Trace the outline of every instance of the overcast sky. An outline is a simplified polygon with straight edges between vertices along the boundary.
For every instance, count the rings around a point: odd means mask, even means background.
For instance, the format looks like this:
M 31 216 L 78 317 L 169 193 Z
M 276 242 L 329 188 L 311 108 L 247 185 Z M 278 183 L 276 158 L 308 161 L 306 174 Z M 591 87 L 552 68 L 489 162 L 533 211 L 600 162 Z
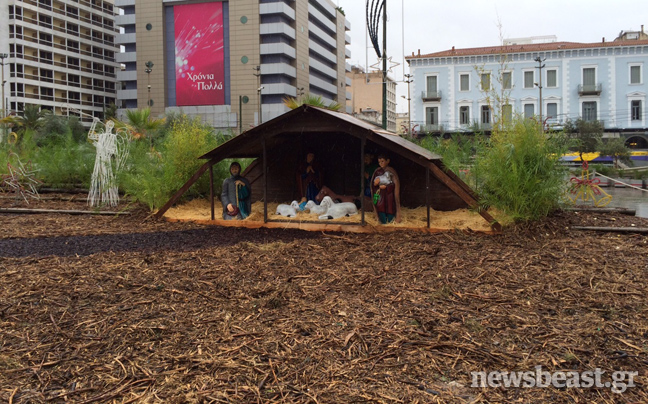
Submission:
M 648 5 L 642 0 L 551 0 L 539 1 L 517 0 L 387 0 L 388 34 L 387 55 L 400 64 L 389 75 L 397 81 L 403 81 L 403 56 L 419 50 L 424 54 L 455 48 L 467 48 L 500 45 L 500 23 L 503 38 L 509 38 L 555 35 L 558 41 L 581 42 L 589 43 L 601 41 L 604 36 L 610 42 L 622 31 L 639 31 L 644 24 L 644 30 L 648 32 Z M 376 64 L 378 60 L 373 48 L 366 50 L 367 45 L 365 24 L 366 12 L 366 0 L 331 0 L 344 10 L 346 17 L 351 23 L 351 56 L 350 63 L 364 66 Z M 407 85 L 402 83 L 397 85 L 398 112 L 407 112 L 407 102 L 400 97 L 407 94 Z M 379 37 L 382 44 L 382 24 Z

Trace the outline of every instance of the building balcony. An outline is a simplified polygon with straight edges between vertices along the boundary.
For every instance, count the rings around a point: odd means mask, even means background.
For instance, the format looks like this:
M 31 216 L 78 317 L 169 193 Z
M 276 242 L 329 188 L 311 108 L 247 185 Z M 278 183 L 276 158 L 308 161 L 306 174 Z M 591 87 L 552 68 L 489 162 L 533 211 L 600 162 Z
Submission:
M 131 33 L 127 34 L 120 34 L 116 36 L 115 41 L 115 45 L 123 45 L 127 44 L 136 43 L 136 34 L 134 33 Z
M 121 63 L 136 62 L 137 60 L 137 56 L 136 52 L 121 52 L 123 53 L 119 53 L 115 54 L 115 60 L 117 63 Z
M 295 38 L 295 29 L 284 23 L 265 23 L 260 25 L 260 35 L 272 35 L 277 34 L 286 36 L 294 40 Z
M 443 125 L 439 124 L 424 124 L 420 126 L 419 132 L 432 133 L 438 132 L 442 132 L 444 129 Z
M 311 57 L 309 59 L 309 64 L 311 69 L 316 70 L 334 80 L 337 79 L 337 72 L 336 70 L 331 68 L 315 59 Z
M 117 90 L 116 97 L 119 100 L 124 100 L 131 99 L 136 100 L 137 98 L 137 90 L 135 89 L 130 89 L 126 90 Z
M 310 75 L 309 80 L 309 84 L 320 89 L 330 93 L 333 94 L 337 94 L 337 87 L 334 85 L 316 77 Z
M 337 64 L 337 58 L 334 53 L 333 53 L 326 49 L 322 46 L 310 40 L 309 45 L 309 49 L 313 51 L 315 53 L 323 58 L 327 59 L 330 63 Z
M 260 49 L 260 55 L 281 54 L 286 55 L 292 59 L 296 59 L 296 50 L 291 46 L 287 44 L 283 43 L 271 43 L 267 44 L 261 44 Z
M 478 125 L 478 129 L 481 131 L 491 131 L 492 129 L 492 124 L 490 123 L 479 123 Z
M 599 84 L 587 85 L 578 85 L 578 91 L 579 95 L 583 96 L 586 95 L 600 95 L 602 91 L 602 86 L 599 82 Z
M 289 77 L 296 78 L 296 68 L 284 63 L 273 63 L 269 64 L 261 64 L 261 75 L 284 75 Z
M 136 23 L 136 15 L 134 14 L 129 14 L 127 15 L 116 15 L 115 18 L 115 24 L 118 26 L 135 25 Z
M 318 38 L 322 41 L 326 43 L 334 49 L 337 45 L 336 39 L 315 25 L 310 23 L 309 28 L 310 35 L 316 36 Z
M 264 3 L 260 4 L 260 14 L 263 15 L 282 14 L 288 17 L 294 21 L 295 19 L 295 10 L 291 8 L 288 4 L 278 2 L 276 3 Z
M 268 84 L 263 84 L 263 88 L 261 94 L 264 95 L 280 95 L 285 96 L 296 97 L 297 95 L 296 88 L 290 84 L 282 83 L 272 83 Z
M 329 29 L 332 34 L 337 32 L 335 23 L 333 22 L 311 4 L 309 4 L 308 7 L 309 14 L 322 25 Z
M 442 92 L 440 91 L 424 91 L 421 93 L 421 97 L 424 102 L 427 101 L 440 101 L 442 98 Z
M 336 9 L 334 5 L 328 4 L 331 3 L 325 0 L 315 0 L 315 4 L 316 2 L 322 10 L 326 13 L 328 18 L 332 19 L 336 18 Z

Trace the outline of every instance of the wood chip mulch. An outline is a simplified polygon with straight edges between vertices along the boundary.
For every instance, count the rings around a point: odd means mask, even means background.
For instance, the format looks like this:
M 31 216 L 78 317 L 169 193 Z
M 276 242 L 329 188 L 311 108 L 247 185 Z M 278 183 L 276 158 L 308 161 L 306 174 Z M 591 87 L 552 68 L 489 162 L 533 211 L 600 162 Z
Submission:
M 648 220 L 616 214 L 561 212 L 540 222 L 512 227 L 495 236 L 456 231 L 429 235 L 403 231 L 389 234 L 332 234 L 272 229 L 250 230 L 153 221 L 144 210 L 135 210 L 131 216 L 0 215 L 0 403 L 583 403 L 645 403 L 648 392 L 648 236 L 570 230 L 571 225 L 648 226 Z M 534 371 L 538 365 L 546 372 L 604 370 L 602 382 L 609 382 L 614 371 L 637 371 L 633 386 L 619 394 L 608 388 L 472 388 L 471 371 Z M 38 207 L 56 209 L 59 202 L 50 201 Z

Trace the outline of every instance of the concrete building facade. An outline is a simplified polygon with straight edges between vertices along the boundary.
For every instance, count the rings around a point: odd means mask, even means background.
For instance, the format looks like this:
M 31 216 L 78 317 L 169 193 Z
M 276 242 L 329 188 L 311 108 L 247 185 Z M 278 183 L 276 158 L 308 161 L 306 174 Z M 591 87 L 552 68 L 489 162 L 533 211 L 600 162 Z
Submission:
M 197 117 L 217 128 L 238 132 L 269 120 L 287 111 L 282 99 L 307 94 L 321 96 L 324 101 L 345 104 L 350 95 L 345 74 L 351 67 L 346 61 L 351 56 L 348 50 L 350 24 L 330 0 L 215 0 L 203 2 L 180 0 L 116 0 L 116 5 L 123 10 L 123 15 L 117 16 L 117 25 L 124 29 L 117 42 L 125 51 L 116 57 L 123 67 L 117 76 L 120 86 L 117 93 L 118 105 L 122 110 L 151 106 L 153 116 L 175 111 Z M 195 40 L 197 31 L 201 37 L 213 36 L 213 41 L 206 43 Z M 183 83 L 185 73 L 193 79 L 191 91 Z M 213 92 L 199 100 L 195 98 L 202 92 Z M 189 49 L 195 41 L 198 50 Z M 194 30 L 188 36 L 185 28 Z M 188 27 L 189 20 L 194 27 Z
M 103 117 L 105 106 L 115 102 L 116 90 L 116 71 L 119 65 L 115 61 L 115 56 L 119 49 L 114 42 L 119 30 L 114 25 L 115 11 L 113 1 L 93 0 L 0 0 L 0 54 L 7 55 L 3 60 L 5 106 L 8 113 L 20 113 L 26 104 L 39 105 L 58 114 L 78 114 L 85 123 L 91 122 L 93 117 Z
M 467 49 L 452 49 L 425 55 L 413 55 L 406 58 L 413 76 L 411 103 L 412 121 L 428 132 L 451 132 L 471 130 L 476 127 L 488 132 L 493 119 L 490 93 L 505 94 L 505 101 L 501 107 L 502 115 L 521 114 L 528 117 L 541 115 L 547 127 L 559 127 L 569 119 L 599 120 L 603 122 L 606 132 L 636 134 L 642 145 L 648 148 L 648 116 L 647 97 L 648 39 L 625 40 L 621 39 L 609 42 L 587 43 L 557 42 L 523 44 Z
M 376 122 L 380 127 L 382 124 L 382 92 L 383 88 L 382 84 L 383 80 L 381 71 L 372 71 L 366 72 L 361 66 L 353 66 L 347 74 L 351 87 L 351 100 L 349 100 L 347 105 L 351 110 L 353 115 L 361 119 L 368 120 L 368 117 L 375 116 L 374 112 L 378 111 L 379 115 Z M 397 132 L 396 117 L 396 82 L 387 75 L 387 131 Z

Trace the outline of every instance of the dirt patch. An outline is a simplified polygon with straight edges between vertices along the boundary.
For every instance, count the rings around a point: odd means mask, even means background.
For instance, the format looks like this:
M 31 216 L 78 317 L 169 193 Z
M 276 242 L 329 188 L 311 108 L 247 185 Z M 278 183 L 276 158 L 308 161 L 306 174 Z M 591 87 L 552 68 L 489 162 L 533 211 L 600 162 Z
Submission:
M 151 221 L 145 211 L 128 216 L 0 215 L 3 232 L 0 249 L 0 401 L 18 403 L 48 402 L 235 403 L 331 403 L 364 402 L 389 403 L 643 402 L 648 394 L 648 264 L 648 236 L 574 231 L 570 227 L 600 223 L 648 227 L 648 220 L 620 215 L 588 213 L 559 213 L 544 221 L 510 228 L 500 235 L 483 235 L 470 232 L 362 234 L 333 234 L 273 229 L 254 230 Z M 607 388 L 471 388 L 471 371 L 533 371 L 537 365 L 547 372 L 605 370 L 602 382 L 609 382 L 613 370 L 637 371 L 633 386 L 620 395 Z

